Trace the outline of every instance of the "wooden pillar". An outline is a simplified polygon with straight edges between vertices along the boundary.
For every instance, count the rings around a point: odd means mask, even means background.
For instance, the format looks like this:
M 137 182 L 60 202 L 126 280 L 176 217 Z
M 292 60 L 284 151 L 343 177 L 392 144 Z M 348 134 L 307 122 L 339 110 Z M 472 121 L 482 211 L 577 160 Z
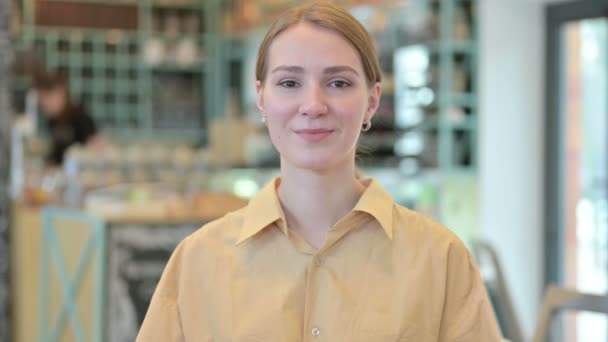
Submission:
M 9 30 L 11 1 L 4 0 L 0 2 L 0 342 L 7 342 L 11 340 L 10 297 L 9 293 L 10 289 L 9 268 L 10 263 L 9 238 L 10 208 L 8 187 L 9 189 L 10 149 L 10 129 L 12 125 L 12 114 L 9 103 L 9 66 L 12 56 L 12 51 L 10 44 Z

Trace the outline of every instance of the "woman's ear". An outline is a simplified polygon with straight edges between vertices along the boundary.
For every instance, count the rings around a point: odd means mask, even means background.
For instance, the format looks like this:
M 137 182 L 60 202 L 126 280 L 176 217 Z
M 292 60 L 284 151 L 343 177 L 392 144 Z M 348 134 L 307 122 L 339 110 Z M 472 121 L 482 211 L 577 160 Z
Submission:
M 264 112 L 263 93 L 263 85 L 261 81 L 257 79 L 256 84 L 256 103 L 258 110 L 262 113 Z
M 381 97 L 382 89 L 380 82 L 376 82 L 369 90 L 368 101 L 368 107 L 364 118 L 364 122 L 370 121 L 377 111 L 379 106 Z

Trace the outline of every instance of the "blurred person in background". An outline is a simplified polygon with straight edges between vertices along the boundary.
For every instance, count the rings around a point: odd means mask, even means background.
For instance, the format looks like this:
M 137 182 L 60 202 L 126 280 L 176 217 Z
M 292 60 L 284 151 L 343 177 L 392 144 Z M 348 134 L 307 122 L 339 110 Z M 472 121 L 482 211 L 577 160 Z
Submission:
M 60 73 L 41 71 L 34 76 L 34 87 L 36 91 L 40 109 L 48 119 L 50 143 L 46 158 L 46 162 L 49 167 L 59 167 L 63 162 L 64 156 L 69 147 L 77 143 L 85 145 L 96 146 L 100 145 L 101 141 L 97 127 L 93 119 L 87 112 L 81 103 L 75 102 L 70 93 L 68 81 L 64 75 Z
M 501 340 L 497 324 L 477 267 L 462 241 L 446 228 L 420 214 L 398 205 L 375 179 L 357 179 L 355 163 L 356 146 L 361 132 L 369 129 L 381 97 L 381 72 L 371 36 L 351 14 L 331 3 L 317 1 L 283 12 L 270 28 L 259 49 L 256 68 L 257 104 L 274 145 L 280 154 L 280 177 L 275 178 L 243 208 L 206 225 L 182 241 L 175 250 L 156 289 L 138 337 L 138 341 L 386 341 L 442 341 L 493 342 Z

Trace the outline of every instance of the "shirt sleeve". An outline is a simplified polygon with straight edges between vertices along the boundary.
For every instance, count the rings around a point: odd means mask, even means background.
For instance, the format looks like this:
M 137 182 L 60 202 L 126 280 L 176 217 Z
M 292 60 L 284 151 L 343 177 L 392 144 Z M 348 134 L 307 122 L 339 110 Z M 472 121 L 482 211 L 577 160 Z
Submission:
M 180 276 L 183 260 L 183 250 L 186 239 L 180 243 L 173 253 L 164 270 L 158 285 L 153 295 L 145 317 L 135 342 L 172 342 L 185 341 L 179 307 L 177 299 L 179 290 L 180 280 Z
M 450 246 L 453 247 L 448 254 L 448 262 L 446 292 L 439 341 L 453 342 L 502 341 L 496 319 L 478 270 L 470 254 L 464 245 L 460 244 Z

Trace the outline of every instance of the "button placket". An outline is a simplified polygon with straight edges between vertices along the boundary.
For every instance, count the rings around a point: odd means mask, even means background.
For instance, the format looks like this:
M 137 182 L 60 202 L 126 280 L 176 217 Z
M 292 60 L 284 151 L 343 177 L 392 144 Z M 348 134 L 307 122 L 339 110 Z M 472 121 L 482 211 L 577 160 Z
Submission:
M 322 266 L 324 262 L 323 258 L 319 257 L 320 251 L 319 251 L 312 256 L 311 265 L 313 269 L 308 275 L 308 284 L 309 286 L 316 282 L 313 280 L 318 271 L 313 270 Z M 310 335 L 312 339 L 318 339 L 321 332 L 321 330 L 318 326 L 311 324 L 309 327 Z M 307 296 L 307 300 L 312 300 L 312 296 Z M 311 303 L 307 303 L 308 308 L 312 308 Z M 309 322 L 312 317 L 308 316 Z

